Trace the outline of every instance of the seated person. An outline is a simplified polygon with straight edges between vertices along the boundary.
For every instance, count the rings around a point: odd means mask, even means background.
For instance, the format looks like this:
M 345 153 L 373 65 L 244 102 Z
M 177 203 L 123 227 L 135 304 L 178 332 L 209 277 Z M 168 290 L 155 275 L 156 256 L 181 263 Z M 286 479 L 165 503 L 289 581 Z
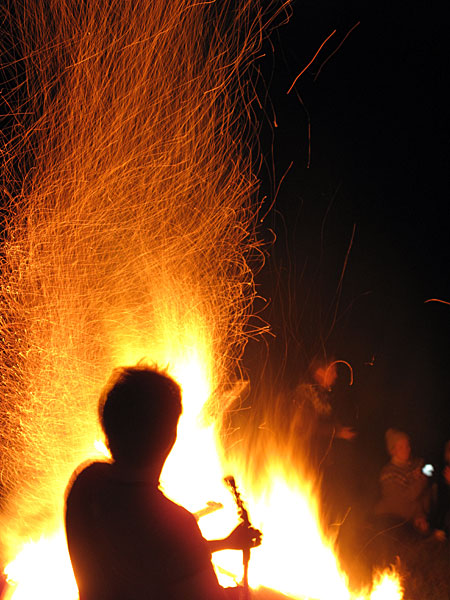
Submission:
M 394 523 L 410 522 L 418 532 L 425 534 L 429 531 L 428 515 L 430 508 L 430 490 L 427 478 L 422 472 L 423 460 L 411 457 L 411 449 L 408 434 L 394 429 L 388 429 L 385 435 L 387 449 L 391 457 L 390 462 L 384 466 L 380 474 L 381 494 L 381 499 L 375 508 L 375 515 L 391 518 Z
M 443 540 L 450 536 L 450 440 L 447 440 L 444 449 L 443 463 L 440 467 L 438 474 L 437 487 L 437 498 L 435 519 L 436 529 L 436 537 Z
M 100 400 L 99 417 L 113 458 L 113 462 L 95 462 L 76 470 L 66 494 L 65 524 L 69 552 L 81 600 L 222 600 L 226 598 L 238 598 L 238 588 L 223 589 L 218 583 L 211 561 L 211 552 L 227 548 L 242 549 L 258 545 L 262 537 L 259 531 L 241 524 L 225 539 L 208 542 L 204 539 L 192 514 L 166 497 L 159 488 L 159 477 L 166 459 L 176 440 L 178 422 L 181 412 L 181 391 L 177 383 L 163 372 L 144 366 L 116 369 Z

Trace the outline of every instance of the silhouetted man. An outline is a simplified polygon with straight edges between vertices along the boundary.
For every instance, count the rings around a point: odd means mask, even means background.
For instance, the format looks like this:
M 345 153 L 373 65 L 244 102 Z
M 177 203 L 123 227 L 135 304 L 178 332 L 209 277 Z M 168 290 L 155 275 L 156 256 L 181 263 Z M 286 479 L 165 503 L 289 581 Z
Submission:
M 166 374 L 154 368 L 138 366 L 115 370 L 100 399 L 99 416 L 114 462 L 96 462 L 76 471 L 68 488 L 66 503 L 66 531 L 69 550 L 81 600 L 221 600 L 232 597 L 237 598 L 237 588 L 224 589 L 218 583 L 211 561 L 211 552 L 227 548 L 252 547 L 260 543 L 261 535 L 257 530 L 239 525 L 225 540 L 205 541 L 192 514 L 166 498 L 159 488 L 159 477 L 166 459 L 176 440 L 177 425 L 181 412 L 181 392 L 179 386 Z

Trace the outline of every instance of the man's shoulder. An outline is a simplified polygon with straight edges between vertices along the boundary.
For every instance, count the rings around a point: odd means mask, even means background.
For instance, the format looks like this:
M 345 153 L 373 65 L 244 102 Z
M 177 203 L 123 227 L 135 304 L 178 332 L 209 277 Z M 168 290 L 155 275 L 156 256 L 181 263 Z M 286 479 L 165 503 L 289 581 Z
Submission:
M 112 467 L 111 463 L 99 461 L 93 461 L 89 460 L 80 464 L 75 470 L 72 476 L 72 480 L 79 480 L 81 481 L 94 479 L 98 478 L 107 477 L 111 471 Z
M 111 467 L 110 463 L 95 461 L 97 462 L 85 461 L 76 468 L 72 475 L 66 488 L 66 501 L 75 488 L 83 488 L 86 486 L 90 486 L 95 482 L 101 481 L 107 477 Z
M 405 472 L 405 468 L 397 465 L 391 461 L 385 464 L 381 470 L 380 477 L 381 481 L 388 479 L 393 478 L 404 476 Z

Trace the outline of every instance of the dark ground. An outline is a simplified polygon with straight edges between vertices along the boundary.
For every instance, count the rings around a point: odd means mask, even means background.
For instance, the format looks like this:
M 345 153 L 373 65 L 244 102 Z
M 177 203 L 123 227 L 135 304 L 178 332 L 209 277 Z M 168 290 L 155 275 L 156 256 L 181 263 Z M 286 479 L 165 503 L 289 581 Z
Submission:
M 432 535 L 424 537 L 405 528 L 380 529 L 372 524 L 359 525 L 352 523 L 350 518 L 348 526 L 343 525 L 341 542 L 342 550 L 341 563 L 350 575 L 350 582 L 357 587 L 359 583 L 370 583 L 373 570 L 382 569 L 392 565 L 401 576 L 405 600 L 448 600 L 450 596 L 450 541 L 439 541 Z

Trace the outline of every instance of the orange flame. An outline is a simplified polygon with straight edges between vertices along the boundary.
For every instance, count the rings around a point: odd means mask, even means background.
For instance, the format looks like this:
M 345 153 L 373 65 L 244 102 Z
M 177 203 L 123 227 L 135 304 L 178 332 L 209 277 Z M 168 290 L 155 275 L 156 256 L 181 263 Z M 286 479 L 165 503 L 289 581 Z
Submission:
M 387 569 L 383 572 L 375 574 L 373 589 L 369 600 L 384 600 L 388 598 L 391 600 L 401 600 L 403 597 L 403 586 L 400 578 L 393 568 Z

